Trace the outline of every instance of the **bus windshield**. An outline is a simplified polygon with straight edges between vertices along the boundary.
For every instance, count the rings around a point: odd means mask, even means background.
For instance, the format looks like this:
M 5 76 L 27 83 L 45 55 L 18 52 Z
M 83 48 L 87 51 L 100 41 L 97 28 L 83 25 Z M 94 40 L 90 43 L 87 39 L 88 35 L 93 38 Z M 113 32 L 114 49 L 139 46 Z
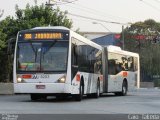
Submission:
M 67 67 L 67 61 L 68 49 L 69 43 L 66 41 L 44 41 L 46 42 L 38 41 L 34 42 L 28 41 L 30 42 L 19 42 L 17 45 L 17 70 L 20 71 L 37 71 L 41 72 L 48 71 L 66 71 Z

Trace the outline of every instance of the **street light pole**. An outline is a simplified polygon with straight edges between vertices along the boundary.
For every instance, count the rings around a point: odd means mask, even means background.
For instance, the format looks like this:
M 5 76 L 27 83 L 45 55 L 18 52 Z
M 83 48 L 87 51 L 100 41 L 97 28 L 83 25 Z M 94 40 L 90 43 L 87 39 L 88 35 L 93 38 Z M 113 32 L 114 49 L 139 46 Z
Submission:
M 125 46 L 124 43 L 124 25 L 122 25 L 122 45 L 123 51 Z
M 94 24 L 99 24 L 107 30 L 107 31 L 111 32 L 108 28 L 101 23 L 97 22 L 91 22 Z
M 45 5 L 52 7 L 54 4 L 51 4 L 51 0 L 48 0 L 48 3 L 47 1 Z

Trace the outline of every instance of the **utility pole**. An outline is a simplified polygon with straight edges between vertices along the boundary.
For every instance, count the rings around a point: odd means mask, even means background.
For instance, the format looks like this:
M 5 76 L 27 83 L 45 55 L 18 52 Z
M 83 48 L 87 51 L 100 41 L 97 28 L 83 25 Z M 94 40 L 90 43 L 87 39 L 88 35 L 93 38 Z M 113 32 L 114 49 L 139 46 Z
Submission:
M 122 25 L 122 43 L 123 47 L 122 45 L 123 51 L 125 46 L 124 41 L 124 25 Z
M 45 5 L 51 8 L 52 9 L 53 9 L 52 6 L 56 4 L 51 4 L 51 0 L 48 0 L 48 3 L 47 1 Z M 50 21 L 48 26 L 51 26 L 52 16 L 54 15 L 51 15 Z
M 107 31 L 111 32 L 108 28 L 101 23 L 97 22 L 91 22 L 94 24 L 98 24 L 105 28 Z
M 50 7 L 51 7 L 55 4 L 51 4 L 51 0 L 48 0 L 48 3 L 47 1 L 45 5 L 49 6 Z
M 0 18 L 3 16 L 4 10 L 0 10 Z

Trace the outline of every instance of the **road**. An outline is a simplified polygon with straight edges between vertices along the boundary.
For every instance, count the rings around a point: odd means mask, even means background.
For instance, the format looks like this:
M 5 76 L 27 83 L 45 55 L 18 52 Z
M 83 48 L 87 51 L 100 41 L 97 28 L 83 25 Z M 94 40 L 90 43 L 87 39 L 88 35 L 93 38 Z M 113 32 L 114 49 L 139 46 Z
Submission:
M 41 100 L 34 102 L 30 100 L 30 96 L 28 95 L 0 95 L 0 113 L 29 114 L 127 114 L 132 113 L 137 114 L 150 113 L 159 113 L 160 111 L 160 90 L 158 89 L 140 89 L 133 92 L 129 92 L 127 96 L 115 96 L 111 94 L 104 95 L 98 99 L 84 97 L 84 98 L 81 102 L 77 102 L 72 99 L 73 98 L 68 98 L 64 100 L 59 101 L 53 97 L 51 97 L 46 100 Z
M 73 98 L 68 98 L 64 100 L 59 101 L 53 97 L 50 97 L 46 100 L 40 100 L 35 102 L 30 100 L 30 96 L 28 95 L 0 95 L 0 113 L 19 114 L 135 114 L 156 113 L 160 113 L 160 89 L 140 89 L 133 92 L 129 92 L 127 96 L 115 96 L 111 94 L 104 95 L 98 99 L 84 97 L 84 98 L 81 102 L 77 102 L 72 99 Z

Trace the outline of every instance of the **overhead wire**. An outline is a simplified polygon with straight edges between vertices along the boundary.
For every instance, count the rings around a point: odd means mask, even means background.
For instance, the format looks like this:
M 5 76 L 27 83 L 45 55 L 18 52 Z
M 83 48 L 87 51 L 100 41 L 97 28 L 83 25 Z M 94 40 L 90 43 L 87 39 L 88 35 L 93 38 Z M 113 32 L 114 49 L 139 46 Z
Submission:
M 60 1 L 50 0 L 53 1 L 53 5 L 62 5 L 66 4 L 73 3 L 77 1 L 79 0 L 67 1 L 69 0 L 61 0 L 63 1 L 59 0 Z
M 73 14 L 69 12 L 68 13 L 68 14 L 74 16 L 86 19 L 98 21 L 108 23 L 117 24 L 122 25 L 126 25 L 130 23 L 123 23 L 112 21 L 108 21 L 100 19 L 90 17 L 78 15 L 77 14 Z
M 156 1 L 158 3 L 160 3 L 160 0 L 153 0 Z
M 122 17 L 118 16 L 116 16 L 100 11 L 95 9 L 89 8 L 85 6 L 78 4 L 77 4 L 73 2 L 70 4 L 68 4 L 64 6 L 68 6 L 68 7 L 81 10 L 91 14 L 95 15 L 96 12 L 96 15 L 103 17 L 107 17 L 108 20 L 108 18 L 112 19 L 115 18 L 113 19 L 117 18 L 125 20 L 124 19 L 126 20 L 124 21 L 128 21 L 127 18 Z M 62 5 L 64 4 L 59 4 Z
M 79 0 L 74 0 L 69 2 L 68 0 L 67 3 L 72 3 L 70 5 L 68 4 L 66 5 L 65 3 L 65 6 L 68 6 L 72 8 L 79 9 L 83 11 L 85 11 L 91 14 L 94 14 L 94 16 L 96 12 L 97 13 L 100 15 L 97 16 L 100 16 L 107 17 L 107 19 L 109 15 L 110 16 L 112 17 L 121 18 L 122 19 L 122 17 L 110 15 L 108 14 L 108 16 L 106 14 L 107 14 L 107 13 L 100 11 L 99 11 L 95 9 L 89 8 L 85 6 L 81 5 L 78 4 L 78 5 L 75 3 L 73 3 Z M 88 19 L 92 20 L 103 21 L 103 20 L 98 19 L 89 17 L 83 16 L 72 14 L 70 12 L 70 15 L 79 17 Z M 121 24 L 125 24 L 127 23 L 122 23 L 109 21 L 105 21 L 107 23 L 111 23 L 118 24 L 116 23 Z M 58 5 L 62 5 L 64 4 L 60 4 Z M 79 8 L 75 7 L 75 6 L 79 6 L 77 7 Z M 103 13 L 101 15 L 99 13 Z M 123 19 L 127 19 L 125 18 L 123 18 Z M 74 6 L 72 5 L 76 5 Z
M 98 14 L 102 13 L 101 16 L 106 17 L 110 16 L 111 17 L 123 19 L 127 19 L 126 20 L 128 19 L 123 17 L 117 16 L 116 16 L 109 14 L 105 12 L 100 11 L 92 8 L 89 8 L 85 6 L 80 4 L 75 4 L 77 3 L 73 4 L 72 2 L 72 5 L 76 5 L 75 6 L 83 8 L 88 10 L 92 12 L 93 13 L 98 13 Z M 102 16 L 102 14 L 103 14 L 103 15 Z
M 143 0 L 140 0 L 140 1 L 149 6 L 158 11 L 160 11 L 160 9 L 159 9 L 155 6 L 154 6 L 151 4 Z

